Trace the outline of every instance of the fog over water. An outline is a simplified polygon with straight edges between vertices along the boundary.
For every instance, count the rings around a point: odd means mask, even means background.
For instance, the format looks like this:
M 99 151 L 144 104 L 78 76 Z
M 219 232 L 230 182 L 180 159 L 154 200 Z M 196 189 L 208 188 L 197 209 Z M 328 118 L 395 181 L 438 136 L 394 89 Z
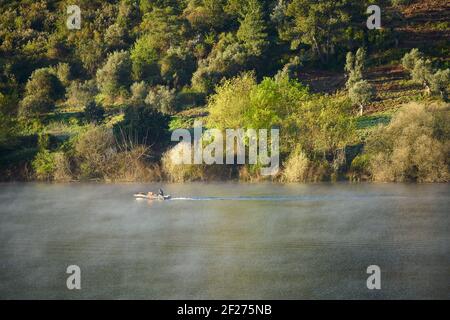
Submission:
M 310 184 L 301 185 L 220 183 L 166 184 L 84 184 L 0 183 L 0 299 L 102 298 L 125 299 L 250 299 L 423 298 L 449 298 L 450 260 L 450 190 L 448 184 Z M 81 290 L 68 290 L 66 286 L 66 267 L 77 264 L 81 269 Z M 155 191 L 160 187 L 174 199 L 167 201 L 134 200 L 133 193 L 141 191 Z M 366 285 L 368 265 L 378 265 L 381 269 L 381 290 L 368 290 Z

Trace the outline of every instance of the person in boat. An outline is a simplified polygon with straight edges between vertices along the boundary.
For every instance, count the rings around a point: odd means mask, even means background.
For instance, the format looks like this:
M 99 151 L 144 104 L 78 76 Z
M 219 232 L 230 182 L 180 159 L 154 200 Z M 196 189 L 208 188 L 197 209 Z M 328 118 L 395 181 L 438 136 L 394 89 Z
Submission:
M 158 192 L 159 193 L 149 192 L 147 193 L 147 197 L 150 198 L 152 198 L 160 196 L 164 197 L 164 193 L 162 189 L 160 188 Z

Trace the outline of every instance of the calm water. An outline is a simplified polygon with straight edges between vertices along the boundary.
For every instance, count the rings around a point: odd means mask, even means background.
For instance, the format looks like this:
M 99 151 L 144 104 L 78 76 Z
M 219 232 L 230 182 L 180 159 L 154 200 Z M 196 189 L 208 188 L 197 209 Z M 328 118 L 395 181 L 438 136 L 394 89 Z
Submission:
M 163 188 L 177 199 L 152 203 L 132 199 L 133 192 L 158 189 L 159 185 L 124 184 L 0 184 L 0 298 L 52 298 L 229 299 L 401 298 L 450 298 L 450 250 L 449 185 L 362 184 L 275 185 L 271 184 L 199 184 L 167 185 Z M 66 289 L 66 267 L 72 263 L 81 267 L 81 291 Z M 371 291 L 366 288 L 366 267 L 373 264 L 380 266 L 382 290 Z

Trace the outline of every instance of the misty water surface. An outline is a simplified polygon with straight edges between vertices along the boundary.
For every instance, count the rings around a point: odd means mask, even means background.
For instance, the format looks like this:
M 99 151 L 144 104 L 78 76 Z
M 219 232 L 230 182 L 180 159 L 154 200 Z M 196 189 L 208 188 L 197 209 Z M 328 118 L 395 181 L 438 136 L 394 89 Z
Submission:
M 0 299 L 31 298 L 198 299 L 226 299 L 407 298 L 449 298 L 450 261 L 449 184 L 418 185 L 398 184 L 326 184 L 304 185 L 249 184 L 172 184 L 163 186 L 166 192 L 175 196 L 173 200 L 152 202 L 134 200 L 133 192 L 155 190 L 161 186 L 157 184 L 17 184 L 0 184 Z M 382 273 L 382 290 L 371 291 L 366 288 L 366 267 L 374 264 L 380 266 Z M 73 264 L 81 266 L 81 291 L 66 289 L 66 267 Z

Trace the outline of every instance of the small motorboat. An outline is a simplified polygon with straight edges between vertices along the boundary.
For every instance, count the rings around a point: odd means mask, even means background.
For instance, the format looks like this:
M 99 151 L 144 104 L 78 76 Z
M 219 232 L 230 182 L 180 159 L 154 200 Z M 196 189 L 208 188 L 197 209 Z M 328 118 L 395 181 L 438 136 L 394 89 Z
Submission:
M 157 200 L 169 200 L 171 197 L 171 195 L 164 195 L 164 196 L 156 194 L 150 194 L 150 195 L 147 193 L 138 193 L 133 196 L 137 199 Z

